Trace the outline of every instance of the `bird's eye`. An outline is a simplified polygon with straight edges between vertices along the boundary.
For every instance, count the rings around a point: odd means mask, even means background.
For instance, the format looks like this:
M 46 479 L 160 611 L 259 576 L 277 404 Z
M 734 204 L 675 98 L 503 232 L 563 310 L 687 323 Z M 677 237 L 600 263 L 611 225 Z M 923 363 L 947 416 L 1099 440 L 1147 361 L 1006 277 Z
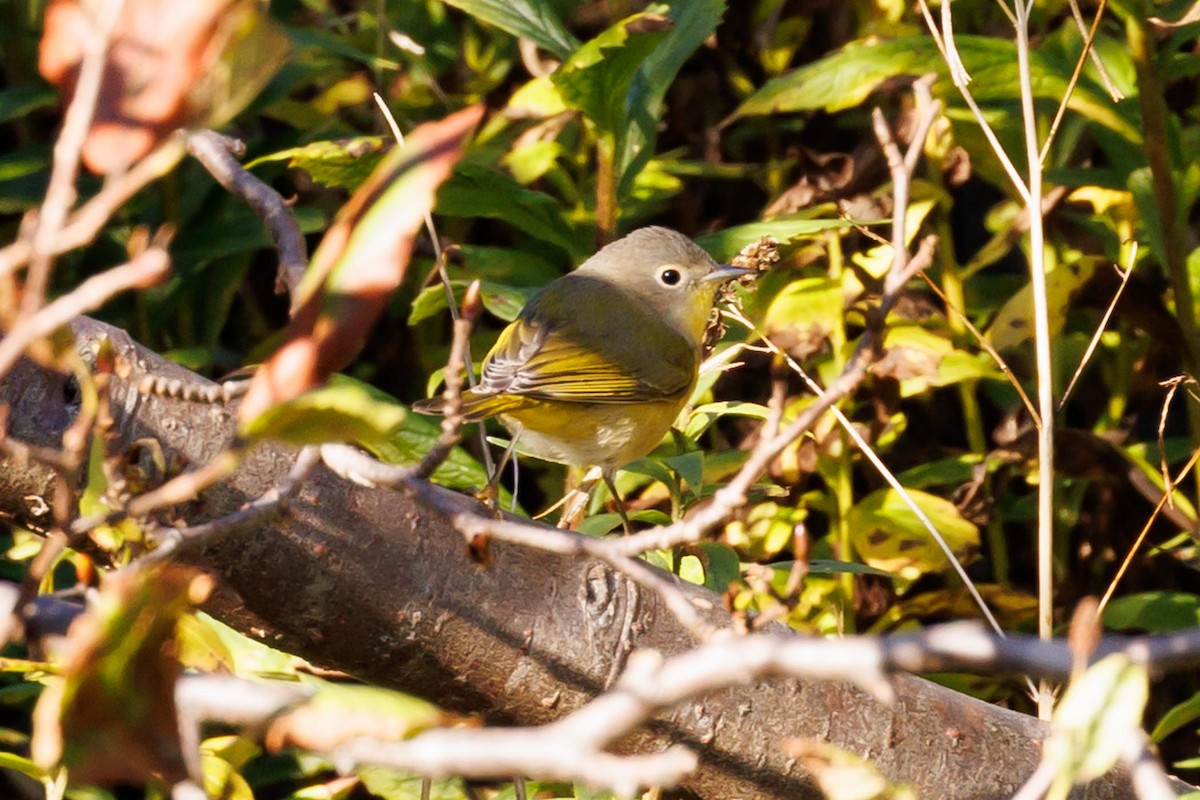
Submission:
M 679 270 L 672 268 L 664 268 L 658 275 L 659 280 L 666 286 L 677 286 L 682 280 L 682 274 Z

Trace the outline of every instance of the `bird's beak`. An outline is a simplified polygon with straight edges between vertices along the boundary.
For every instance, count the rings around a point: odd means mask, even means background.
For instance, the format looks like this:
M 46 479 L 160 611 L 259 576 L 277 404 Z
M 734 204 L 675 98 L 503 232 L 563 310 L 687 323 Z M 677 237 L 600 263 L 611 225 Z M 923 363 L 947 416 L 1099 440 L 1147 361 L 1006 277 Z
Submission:
M 721 283 L 747 275 L 756 273 L 758 270 L 737 267 L 728 265 L 719 265 L 713 270 L 700 279 L 702 283 Z

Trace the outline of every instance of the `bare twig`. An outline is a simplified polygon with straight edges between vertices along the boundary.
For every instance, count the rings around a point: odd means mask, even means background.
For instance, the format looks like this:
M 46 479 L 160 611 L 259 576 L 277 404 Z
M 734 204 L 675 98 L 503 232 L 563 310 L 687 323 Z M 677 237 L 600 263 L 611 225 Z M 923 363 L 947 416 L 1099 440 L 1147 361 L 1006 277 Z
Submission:
M 1112 299 L 1108 305 L 1067 387 L 1064 391 L 1058 405 L 1059 411 L 1064 407 L 1076 384 L 1090 360 L 1106 329 L 1109 321 L 1132 274 L 1136 259 L 1137 248 L 1135 241 L 1130 260 L 1129 268 L 1122 270 L 1118 267 L 1117 271 L 1121 278 L 1120 284 Z
M 1094 40 L 1100 23 L 1107 6 L 1107 0 L 1100 0 L 1090 29 L 1086 29 L 1076 0 L 1070 0 L 1070 6 L 1076 22 L 1085 38 L 1083 49 L 1078 58 L 1040 153 L 1039 160 L 1043 165 L 1068 106 L 1070 98 L 1080 78 L 1084 64 L 1090 55 L 1097 67 L 1114 101 L 1118 101 L 1124 97 L 1115 87 L 1093 47 Z
M 1004 150 L 991 126 L 987 121 L 973 96 L 966 86 L 967 80 L 963 80 L 955 73 L 955 84 L 972 113 L 1010 180 L 1014 189 L 1025 203 L 1030 202 L 1028 189 L 1012 161 Z M 948 65 L 957 63 L 961 68 L 961 61 L 950 56 L 948 46 L 937 26 L 930 11 L 926 0 L 919 0 L 920 9 L 936 45 Z M 952 38 L 952 31 L 947 31 L 947 38 Z
M 1147 736 L 1142 730 L 1135 730 L 1129 738 L 1121 755 L 1121 760 L 1129 769 L 1132 786 L 1138 800 L 1174 800 L 1180 795 L 1172 785 L 1160 759 L 1154 752 Z
M 72 213 L 49 246 L 49 254 L 57 255 L 82 246 L 93 240 L 100 229 L 122 205 L 149 183 L 170 171 L 178 162 L 185 152 L 182 136 L 178 134 L 167 139 L 127 172 L 107 177 L 101 190 Z M 33 254 L 33 247 L 27 239 L 19 239 L 0 250 L 0 277 L 6 276 L 28 263 Z
M 320 461 L 320 450 L 315 447 L 307 447 L 301 450 L 291 470 L 279 484 L 235 512 L 208 522 L 183 528 L 160 527 L 153 530 L 153 535 L 157 542 L 155 549 L 133 563 L 132 567 L 164 561 L 184 550 L 204 545 L 216 538 L 250 526 L 257 526 L 279 514 L 285 506 L 288 500 L 298 492 L 311 472 Z
M 445 293 L 452 320 L 456 323 L 460 317 L 447 267 L 446 258 L 435 226 L 431 210 L 426 210 L 425 215 L 426 226 L 434 251 L 436 268 Z M 490 482 L 498 481 L 497 468 L 491 453 L 485 430 L 481 425 L 478 433 L 482 458 Z M 404 136 L 382 97 L 377 93 L 372 93 L 377 105 L 380 109 L 398 146 L 404 147 Z M 469 346 L 464 352 L 464 358 L 467 386 L 474 387 L 476 383 Z
M 465 372 L 468 368 L 468 358 L 470 336 L 476 322 L 482 311 L 481 292 L 481 283 L 477 280 L 471 283 L 464 297 L 461 313 L 454 321 L 451 348 L 444 373 L 445 381 L 443 400 L 441 431 L 435 444 L 412 470 L 412 478 L 427 479 L 444 462 L 461 439 L 461 428 L 465 420 L 462 411 L 462 388 Z
M 114 524 L 124 519 L 140 517 L 162 508 L 190 501 L 196 498 L 201 491 L 235 472 L 240 465 L 246 453 L 245 442 L 236 441 L 205 464 L 195 470 L 178 475 L 157 488 L 135 497 L 123 508 L 104 514 L 95 514 L 78 518 L 70 525 L 69 532 L 73 537 L 83 534 L 101 525 Z
M 1148 534 L 1154 522 L 1169 503 L 1172 491 L 1188 474 L 1200 458 L 1200 450 L 1195 450 L 1174 479 L 1166 481 L 1163 493 L 1159 501 L 1144 525 L 1135 541 L 1130 547 L 1118 570 L 1109 584 L 1100 602 L 1098 613 L 1102 613 L 1114 593 L 1116 588 Z
M 286 290 L 293 297 L 307 267 L 308 259 L 305 240 L 290 206 L 279 193 L 241 166 L 236 157 L 244 154 L 245 146 L 242 142 L 210 130 L 199 130 L 187 134 L 187 149 L 225 189 L 242 198 L 263 221 L 274 242 L 279 258 L 276 286 L 278 291 Z
M 108 0 L 101 7 L 83 45 L 83 55 L 72 100 L 66 111 L 63 127 L 56 141 L 53 152 L 53 164 L 47 189 L 31 238 L 31 260 L 21 300 L 19 320 L 23 321 L 34 315 L 43 305 L 53 266 L 54 243 L 76 198 L 76 183 L 82 149 L 97 107 L 109 43 L 124 6 L 124 0 Z
M 128 262 L 86 280 L 72 291 L 38 310 L 0 340 L 0 375 L 6 374 L 30 345 L 37 340 L 48 335 L 82 314 L 97 308 L 118 293 L 135 288 L 145 288 L 161 281 L 166 275 L 170 266 L 169 258 L 163 246 L 156 244 Z
M 982 349 L 989 355 L 1006 377 L 1009 383 L 1016 391 L 1031 419 L 1035 421 L 1039 419 L 1037 409 L 1008 364 L 989 342 L 964 312 L 951 303 L 948 297 L 936 283 L 922 272 L 920 276 L 926 284 L 939 298 L 948 311 L 960 319 Z

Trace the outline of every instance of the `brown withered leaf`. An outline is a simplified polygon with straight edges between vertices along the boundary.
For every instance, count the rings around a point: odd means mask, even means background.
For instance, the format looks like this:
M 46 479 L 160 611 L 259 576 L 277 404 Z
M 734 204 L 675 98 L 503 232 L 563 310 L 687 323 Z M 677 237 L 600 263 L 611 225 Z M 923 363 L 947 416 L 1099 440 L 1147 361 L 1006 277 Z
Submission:
M 32 756 L 37 763 L 48 770 L 61 764 L 68 767 L 73 781 L 89 784 L 143 783 L 155 779 L 170 785 L 187 777 L 176 715 L 174 688 L 182 669 L 176 653 L 176 631 L 179 618 L 205 599 L 212 587 L 212 580 L 195 570 L 174 565 L 113 575 L 106 580 L 94 605 L 72 623 L 67 636 L 68 651 L 60 681 L 50 684 L 39 699 L 33 715 Z
M 179 126 L 218 125 L 232 117 L 262 88 L 287 55 L 287 38 L 269 21 L 255 0 L 194 0 L 184 3 L 167 0 L 126 0 L 110 39 L 97 109 L 82 150 L 83 163 L 95 173 L 108 174 L 126 169 Z M 52 0 L 46 10 L 39 56 L 39 72 L 71 99 L 87 44 L 96 35 L 96 18 L 104 3 L 92 0 Z
M 293 298 L 293 315 L 283 346 L 256 372 L 239 412 L 244 425 L 265 410 L 319 385 L 333 372 L 345 366 L 358 353 L 388 298 L 404 277 L 416 235 L 433 204 L 437 190 L 462 155 L 466 138 L 482 118 L 483 106 L 474 106 L 413 130 L 405 147 L 394 149 L 350 198 L 329 228 Z

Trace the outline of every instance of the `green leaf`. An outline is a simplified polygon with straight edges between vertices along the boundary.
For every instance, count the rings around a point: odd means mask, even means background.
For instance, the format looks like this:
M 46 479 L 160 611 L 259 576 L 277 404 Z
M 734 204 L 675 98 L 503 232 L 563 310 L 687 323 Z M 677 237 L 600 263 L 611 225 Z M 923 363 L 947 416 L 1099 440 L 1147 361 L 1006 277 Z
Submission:
M 200 755 L 204 791 L 207 797 L 219 797 L 225 800 L 254 800 L 253 792 L 245 779 L 228 761 L 214 754 L 202 751 Z
M 622 137 L 628 126 L 628 98 L 635 75 L 662 40 L 665 31 L 653 25 L 646 29 L 648 23 L 667 9 L 661 5 L 650 5 L 646 10 L 621 20 L 578 48 L 550 77 L 565 105 L 581 112 L 604 134 Z
M 380 400 L 356 384 L 338 383 L 309 391 L 287 402 L 270 407 L 242 426 L 241 435 L 250 441 L 268 439 L 298 445 L 316 444 L 330 442 L 383 443 L 393 436 L 406 417 L 407 411 L 403 406 Z
M 435 210 L 441 214 L 454 217 L 483 217 L 503 220 L 534 238 L 558 245 L 576 258 L 584 255 L 575 239 L 573 232 L 566 222 L 556 200 L 547 194 L 524 187 L 499 171 L 464 163 L 440 189 Z
M 427 797 L 431 800 L 463 800 L 464 796 L 461 781 L 457 779 L 433 781 L 428 795 L 423 794 L 423 778 L 383 767 L 365 767 L 355 771 L 363 786 L 372 796 L 388 800 L 423 800 Z
M 853 41 L 829 56 L 768 82 L 737 109 L 732 118 L 821 109 L 831 112 L 856 107 L 881 85 L 902 75 L 937 74 L 933 92 L 948 103 L 961 104 L 961 96 L 949 78 L 943 58 L 927 36 Z M 1014 101 L 1019 97 L 1015 43 L 1005 39 L 975 36 L 956 36 L 955 41 L 960 57 L 973 79 L 970 89 L 979 103 Z M 1131 111 L 1123 103 L 1119 111 L 1106 93 L 1085 75 L 1071 92 L 1068 107 L 1089 119 L 1104 125 L 1133 143 L 1141 143 L 1138 119 L 1130 119 Z M 1035 49 L 1029 54 L 1035 98 L 1058 102 L 1066 93 L 1074 67 Z
M 772 220 L 732 227 L 713 233 L 697 237 L 696 242 L 718 261 L 728 261 L 745 247 L 760 240 L 764 236 L 774 237 L 782 244 L 827 231 L 844 229 L 862 225 L 879 224 L 887 220 L 862 222 L 844 219 L 818 219 L 781 218 Z
M 1200 627 L 1200 596 L 1181 592 L 1159 591 L 1148 591 L 1118 598 L 1109 603 L 1104 611 L 1103 620 L 1106 627 L 1115 630 L 1126 630 L 1135 629 L 1155 633 Z
M 703 482 L 704 452 L 700 450 L 694 450 L 663 459 L 664 463 L 677 474 L 694 494 L 698 494 L 702 488 Z
M 764 405 L 742 401 L 720 401 L 702 405 L 694 409 L 688 419 L 684 434 L 687 439 L 694 441 L 719 419 L 726 416 L 732 416 L 763 420 L 767 418 L 768 410 Z
M 886 488 L 875 491 L 854 505 L 848 513 L 846 523 L 850 527 L 852 546 L 868 565 L 887 571 L 907 580 L 914 580 L 925 573 L 945 571 L 951 567 L 946 555 L 897 491 Z M 976 526 L 961 516 L 954 504 L 942 498 L 917 490 L 910 490 L 908 494 L 941 534 L 953 552 L 962 560 L 979 545 L 979 532 Z
M 546 0 L 444 0 L 447 4 L 460 9 L 482 21 L 495 26 L 519 38 L 529 39 L 542 48 L 562 59 L 567 58 L 579 45 L 578 40 L 568 31 L 555 11 L 552 4 Z
M 364 136 L 346 139 L 317 141 L 262 156 L 247 164 L 249 170 L 262 163 L 286 161 L 288 166 L 305 170 L 315 182 L 328 186 L 353 189 L 358 187 L 370 174 L 379 163 L 385 151 L 391 148 L 392 139 L 380 136 Z
M 792 281 L 771 299 L 759 324 L 766 336 L 789 350 L 806 356 L 821 351 L 827 342 L 835 350 L 841 347 L 844 337 L 843 322 L 844 292 L 840 278 L 813 277 Z
M 577 529 L 578 533 L 590 536 L 602 536 L 621 527 L 622 522 L 619 514 L 607 512 L 599 514 L 595 514 L 582 521 Z M 645 522 L 653 526 L 669 524 L 671 520 L 667 515 L 660 511 L 652 509 L 631 512 L 627 514 L 632 522 Z
M 618 191 L 619 197 L 628 194 L 634 178 L 654 153 L 658 126 L 662 113 L 665 94 L 688 57 L 714 32 L 726 9 L 725 0 L 677 0 L 670 5 L 668 16 L 674 25 L 638 70 L 628 91 L 627 104 L 631 118 L 623 140 L 618 173 L 621 177 Z
M 741 565 L 736 551 L 730 546 L 717 542 L 702 542 L 688 549 L 689 554 L 699 558 L 703 569 L 703 585 L 715 592 L 722 593 L 726 591 L 731 583 L 739 581 L 741 576 Z
M 1046 275 L 1046 288 L 1049 307 L 1049 322 L 1051 336 L 1059 335 L 1065 324 L 1071 300 L 1091 278 L 1100 264 L 1100 259 L 1096 257 L 1085 257 L 1073 263 L 1060 265 Z M 1033 305 L 1033 292 L 1031 284 L 1027 283 L 1002 306 L 985 333 L 992 346 L 1001 351 L 1019 346 L 1034 336 Z
M 485 309 L 497 317 L 507 322 L 515 320 L 526 303 L 537 291 L 537 287 L 524 287 L 510 286 L 482 280 L 481 285 L 482 300 Z M 414 325 L 431 317 L 447 308 L 447 299 L 444 287 L 439 283 L 423 288 L 413 302 L 408 325 Z M 470 282 L 453 280 L 451 286 L 457 303 L 460 303 Z
M 58 95 L 54 88 L 39 81 L 31 84 L 19 83 L 0 91 L 0 123 L 25 117 L 35 111 L 55 105 L 58 99 Z
M 1174 706 L 1166 712 L 1155 727 L 1150 736 L 1151 740 L 1158 743 L 1183 726 L 1200 719 L 1200 692 Z
M 792 506 L 768 501 L 756 504 L 742 519 L 730 522 L 726 527 L 724 540 L 744 553 L 748 554 L 751 560 L 758 560 L 775 555 L 791 547 L 796 528 L 807 519 L 808 509 L 802 505 Z
M 39 781 L 48 776 L 48 772 L 36 764 L 30 759 L 19 756 L 13 753 L 0 751 L 0 768 L 13 770 Z
M 1072 785 L 1101 777 L 1114 766 L 1132 733 L 1139 728 L 1149 692 L 1147 668 L 1122 652 L 1100 659 L 1071 684 L 1055 711 L 1052 722 L 1053 732 L 1044 745 L 1043 758 L 1057 766 L 1057 775 L 1046 797 L 1065 799 Z

